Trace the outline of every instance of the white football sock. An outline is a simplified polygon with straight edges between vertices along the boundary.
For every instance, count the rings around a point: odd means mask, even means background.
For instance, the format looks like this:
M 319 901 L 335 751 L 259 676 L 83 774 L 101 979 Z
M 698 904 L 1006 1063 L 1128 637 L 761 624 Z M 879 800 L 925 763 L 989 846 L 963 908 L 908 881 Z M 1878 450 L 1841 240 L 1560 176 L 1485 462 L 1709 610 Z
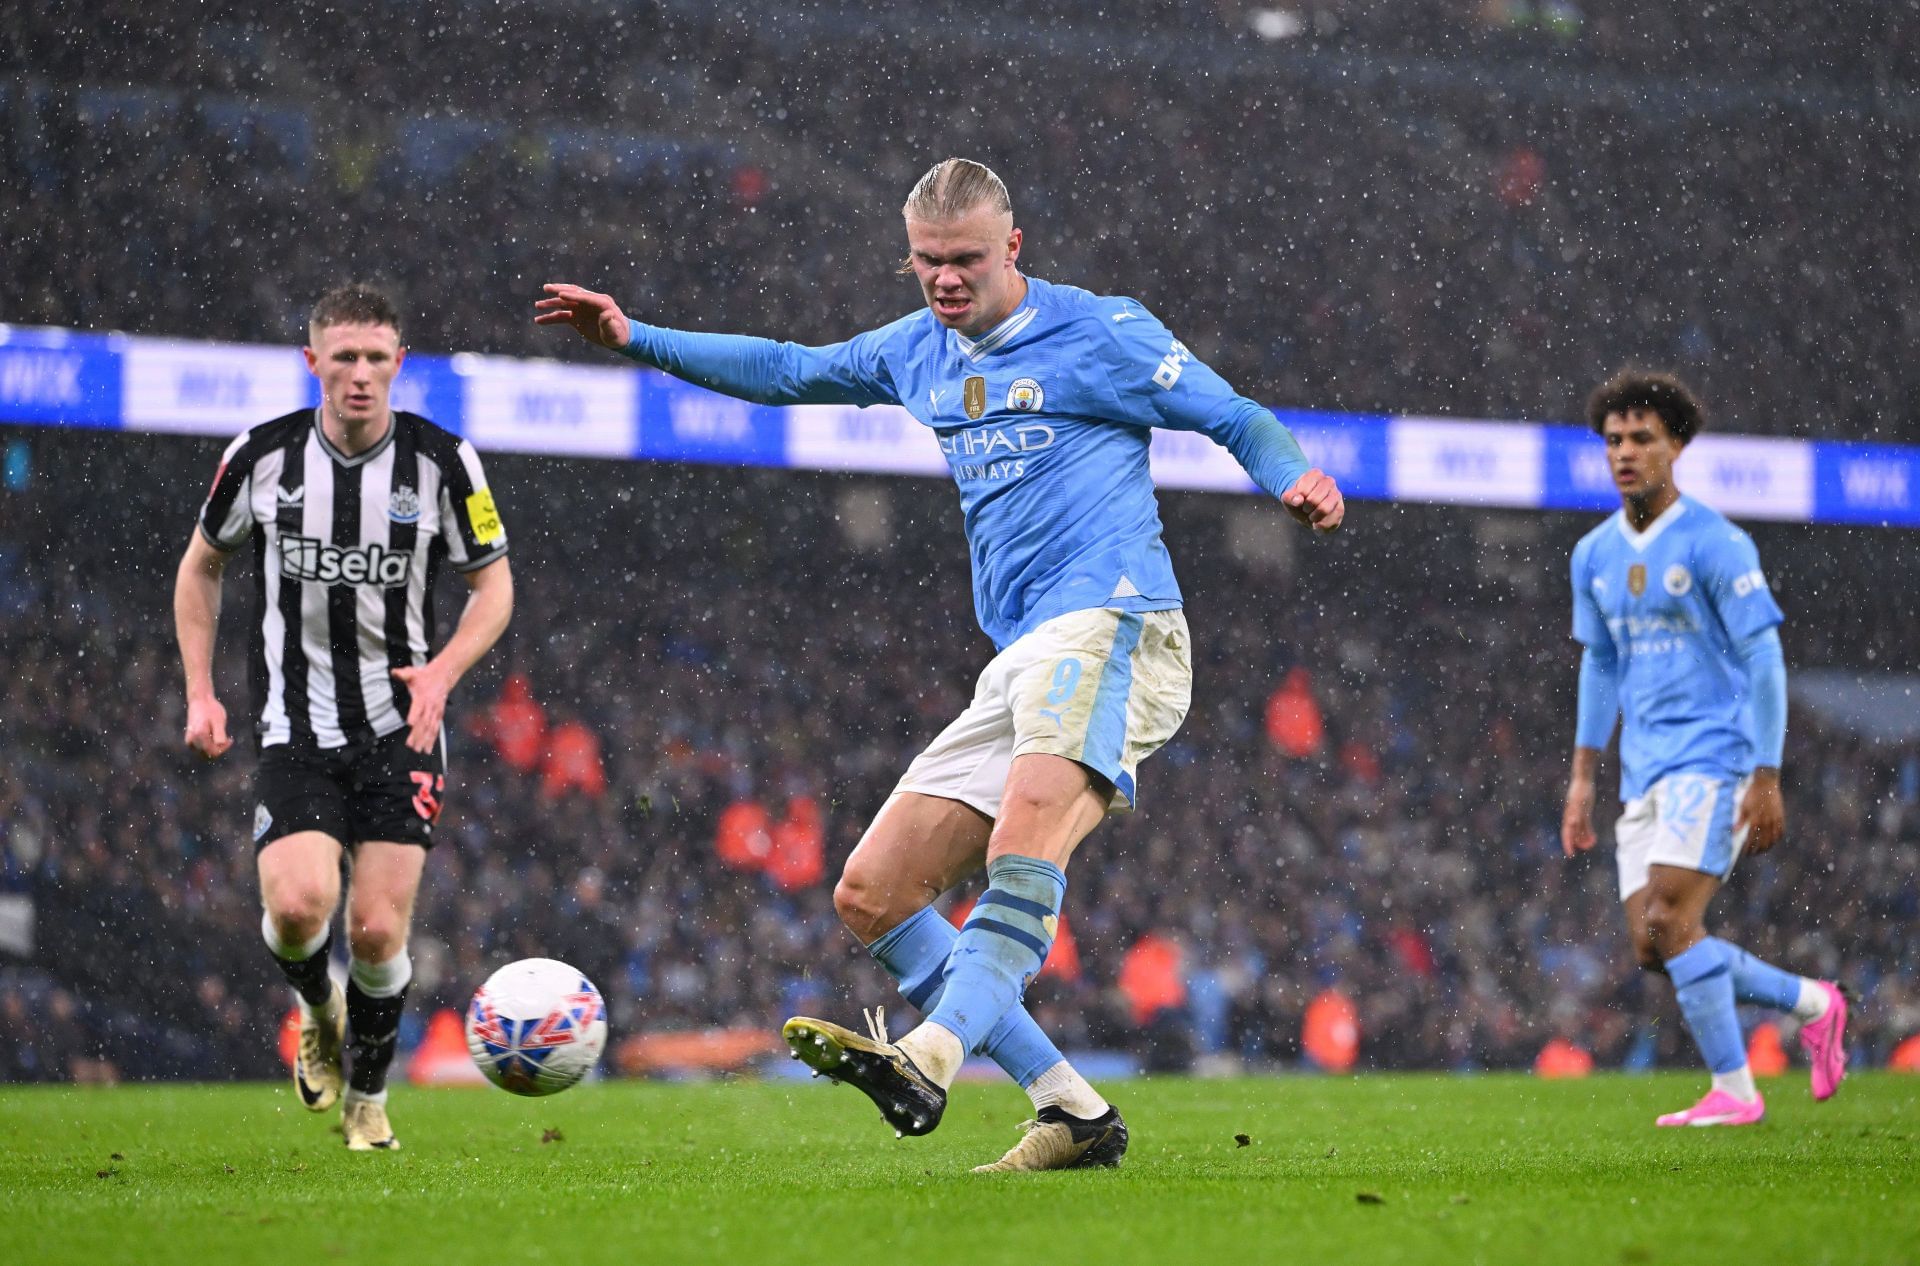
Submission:
M 343 1104 L 349 1107 L 358 1102 L 367 1102 L 383 1106 L 388 1102 L 388 1092 L 384 1089 L 375 1093 L 364 1092 L 350 1087 L 345 1090 L 343 1098 Z
M 1818 1019 L 1826 1013 L 1830 1005 L 1830 998 L 1827 991 L 1817 981 L 1803 977 L 1800 981 L 1798 997 L 1790 1012 L 1792 1016 L 1803 1024 Z
M 1109 1104 L 1065 1059 L 1042 1072 L 1026 1089 L 1036 1111 L 1049 1106 L 1057 1106 L 1075 1118 L 1088 1121 L 1100 1117 L 1109 1110 Z
M 1724 1074 L 1716 1073 L 1712 1075 L 1712 1089 L 1723 1091 L 1744 1103 L 1750 1103 L 1757 1097 L 1758 1093 L 1749 1065 L 1743 1064 L 1737 1069 Z
M 896 1043 L 921 1072 L 943 1088 L 950 1086 L 964 1059 L 966 1053 L 959 1038 L 944 1027 L 930 1022 L 923 1022 Z
M 385 962 L 371 963 L 355 957 L 350 962 L 350 976 L 361 992 L 371 998 L 391 998 L 402 992 L 410 981 L 412 974 L 411 960 L 404 947 Z
M 262 935 L 269 949 L 276 957 L 286 961 L 300 962 L 310 958 L 325 945 L 330 934 L 330 927 L 325 924 L 306 944 L 283 941 L 271 915 L 263 910 L 262 923 Z

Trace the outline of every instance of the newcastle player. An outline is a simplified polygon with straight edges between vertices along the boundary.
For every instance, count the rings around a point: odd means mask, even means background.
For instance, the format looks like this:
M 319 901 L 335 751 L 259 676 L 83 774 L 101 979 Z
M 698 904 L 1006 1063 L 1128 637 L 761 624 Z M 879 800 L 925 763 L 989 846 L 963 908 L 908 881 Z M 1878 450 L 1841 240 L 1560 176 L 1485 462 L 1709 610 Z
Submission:
M 252 536 L 258 609 L 249 651 L 259 753 L 254 830 L 267 944 L 296 993 L 302 1022 L 294 1082 L 305 1107 L 321 1113 L 344 1096 L 343 1133 L 353 1151 L 398 1147 L 387 1117 L 385 1083 L 412 968 L 405 948 L 416 893 L 446 788 L 443 719 L 449 691 L 506 630 L 513 602 L 505 533 L 473 446 L 416 415 L 389 409 L 389 392 L 405 358 L 397 312 L 386 295 L 350 284 L 324 294 L 311 314 L 306 364 L 321 386 L 321 403 L 251 428 L 228 445 L 177 574 L 174 608 L 187 694 L 186 743 L 207 759 L 233 746 L 210 673 L 224 569 L 233 551 Z M 437 653 L 430 653 L 432 587 L 443 562 L 472 590 L 453 636 Z M 339 902 L 343 852 L 351 861 L 345 916 L 351 966 L 345 991 L 328 977 L 332 917 Z

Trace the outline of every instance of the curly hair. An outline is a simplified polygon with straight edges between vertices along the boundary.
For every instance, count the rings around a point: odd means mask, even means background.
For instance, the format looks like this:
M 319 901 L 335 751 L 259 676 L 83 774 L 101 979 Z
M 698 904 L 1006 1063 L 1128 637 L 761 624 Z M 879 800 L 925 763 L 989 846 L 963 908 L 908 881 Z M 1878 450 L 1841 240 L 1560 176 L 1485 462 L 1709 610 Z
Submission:
M 1588 400 L 1586 410 L 1587 421 L 1594 432 L 1602 433 L 1607 416 L 1641 410 L 1654 412 L 1661 418 L 1671 436 L 1682 444 L 1689 442 L 1704 425 L 1703 408 L 1694 393 L 1673 374 L 1628 368 L 1618 372 L 1594 390 Z
M 312 309 L 309 319 L 310 329 L 317 330 L 335 325 L 360 324 L 391 327 L 399 334 L 402 328 L 397 306 L 385 292 L 368 283 L 348 282 L 331 289 L 321 296 Z

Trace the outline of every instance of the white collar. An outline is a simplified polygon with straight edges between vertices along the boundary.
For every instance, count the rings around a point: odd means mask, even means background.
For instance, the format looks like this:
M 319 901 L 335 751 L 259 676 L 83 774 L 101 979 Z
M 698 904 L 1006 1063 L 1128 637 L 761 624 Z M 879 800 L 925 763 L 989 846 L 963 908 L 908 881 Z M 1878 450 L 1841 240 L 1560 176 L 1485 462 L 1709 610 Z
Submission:
M 954 336 L 963 354 L 976 362 L 1003 346 L 1029 325 L 1037 314 L 1037 309 L 1030 305 L 1018 309 L 977 340 L 954 331 Z
M 1644 552 L 1670 524 L 1679 519 L 1686 512 L 1687 504 L 1685 497 L 1677 497 L 1674 503 L 1653 520 L 1645 529 L 1636 531 L 1631 525 L 1624 508 L 1616 513 L 1615 523 L 1623 537 L 1637 552 Z

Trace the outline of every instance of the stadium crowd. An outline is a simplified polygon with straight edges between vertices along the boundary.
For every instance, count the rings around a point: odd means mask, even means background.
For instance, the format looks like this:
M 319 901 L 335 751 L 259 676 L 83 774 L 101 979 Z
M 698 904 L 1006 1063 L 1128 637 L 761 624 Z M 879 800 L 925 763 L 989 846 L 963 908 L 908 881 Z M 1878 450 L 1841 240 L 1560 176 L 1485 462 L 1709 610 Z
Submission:
M 1370 5 L 1313 3 L 1313 51 L 1285 54 L 1239 30 L 1254 5 L 1193 6 L 1191 40 L 1154 40 L 1150 6 L 1109 4 L 1031 45 L 956 29 L 916 40 L 875 13 L 750 16 L 700 5 L 590 6 L 559 0 L 394 9 L 364 1 L 284 7 L 272 23 L 208 16 L 199 4 L 113 0 L 76 27 L 56 6 L 31 8 L 0 35 L 0 225 L 11 267 L 0 271 L 0 321 L 272 341 L 292 333 L 312 296 L 349 273 L 396 282 L 424 349 L 581 355 L 526 323 L 524 305 L 541 282 L 562 277 L 614 291 L 637 313 L 676 323 L 828 342 L 911 309 L 916 296 L 888 275 L 900 249 L 898 202 L 929 160 L 962 148 L 1008 173 L 1036 274 L 1139 297 L 1248 393 L 1275 405 L 1538 419 L 1564 418 L 1595 376 L 1630 358 L 1678 367 L 1700 385 L 1724 430 L 1919 441 L 1920 242 L 1910 209 L 1919 157 L 1915 20 L 1901 7 L 1771 2 L 1689 9 L 1631 0 Z
M 1608 853 L 1564 861 L 1556 834 L 1570 740 L 1574 667 L 1563 580 L 1569 548 L 1589 520 L 1360 504 L 1342 537 L 1313 543 L 1254 500 L 1185 494 L 1164 498 L 1196 640 L 1196 706 L 1176 741 L 1142 769 L 1142 810 L 1098 831 L 1075 864 L 1064 945 L 1029 997 L 1067 1046 L 1129 1050 L 1149 1067 L 1297 1064 L 1304 1011 L 1328 988 L 1356 1007 L 1363 1067 L 1526 1067 L 1557 1036 L 1613 1067 L 1689 1060 L 1669 996 L 1630 967 Z M 962 706 L 990 649 L 973 626 L 956 507 L 936 484 L 493 456 L 488 464 L 512 541 L 519 602 L 509 637 L 455 694 L 452 786 L 416 922 L 414 1027 L 513 957 L 557 955 L 585 969 L 608 996 L 615 1033 L 776 1024 L 787 1013 L 893 1001 L 890 986 L 833 917 L 832 878 L 908 758 Z M 260 943 L 247 744 L 212 766 L 187 756 L 168 598 L 173 565 L 219 450 L 207 441 L 4 429 L 11 457 L 0 501 L 0 750 L 0 894 L 33 902 L 32 953 L 0 943 L 0 1079 L 279 1076 L 273 1036 L 289 1000 Z M 1854 1029 L 1857 1054 L 1876 1061 L 1920 1027 L 1920 742 L 1875 746 L 1797 708 L 1788 749 L 1789 842 L 1738 870 L 1716 910 L 1758 955 L 1846 980 L 1866 997 Z M 1920 580 L 1895 534 L 1763 526 L 1758 539 L 1784 606 L 1790 664 L 1910 673 L 1917 669 L 1898 598 Z M 223 699 L 244 734 L 243 644 L 252 562 L 236 564 L 219 661 Z

